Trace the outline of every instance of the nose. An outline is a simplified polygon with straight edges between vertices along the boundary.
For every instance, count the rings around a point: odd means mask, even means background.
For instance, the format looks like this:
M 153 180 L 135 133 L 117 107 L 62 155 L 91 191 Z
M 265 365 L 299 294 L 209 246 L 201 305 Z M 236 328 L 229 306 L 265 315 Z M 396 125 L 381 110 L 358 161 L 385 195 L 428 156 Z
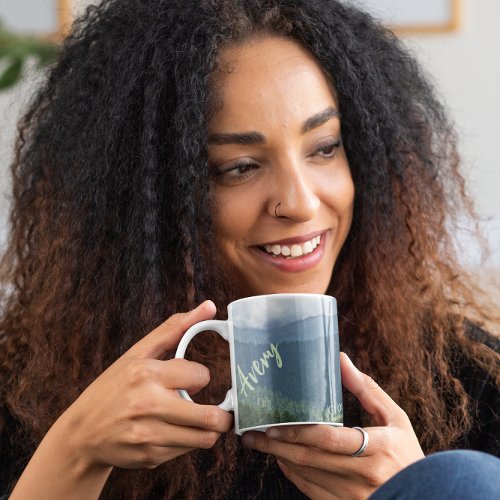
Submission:
M 267 211 L 273 218 L 277 216 L 281 219 L 297 222 L 305 222 L 312 219 L 315 215 L 320 207 L 320 203 L 313 177 L 308 175 L 307 167 L 299 162 L 293 162 L 293 160 L 286 161 L 286 166 L 280 166 L 274 169 L 275 174 L 272 182 L 273 186 L 267 205 Z

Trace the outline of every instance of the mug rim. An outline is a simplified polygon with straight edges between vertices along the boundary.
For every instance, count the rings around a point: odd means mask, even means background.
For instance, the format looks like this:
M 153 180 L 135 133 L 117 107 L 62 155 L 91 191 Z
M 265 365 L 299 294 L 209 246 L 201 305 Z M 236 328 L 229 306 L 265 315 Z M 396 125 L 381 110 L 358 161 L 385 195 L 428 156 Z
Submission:
M 272 427 L 288 426 L 293 425 L 327 425 L 337 427 L 344 427 L 344 423 L 334 422 L 325 420 L 321 421 L 299 421 L 281 422 L 269 424 L 264 424 L 255 426 L 239 428 L 240 434 L 241 436 L 244 432 L 253 431 L 260 431 L 264 432 L 268 429 Z
M 228 304 L 228 309 L 237 303 L 246 301 L 250 301 L 272 297 L 276 299 L 283 299 L 292 297 L 299 297 L 322 298 L 326 298 L 333 299 L 336 303 L 336 298 L 330 295 L 323 294 L 303 293 L 295 293 L 285 293 L 267 294 L 250 296 L 237 299 L 233 301 Z

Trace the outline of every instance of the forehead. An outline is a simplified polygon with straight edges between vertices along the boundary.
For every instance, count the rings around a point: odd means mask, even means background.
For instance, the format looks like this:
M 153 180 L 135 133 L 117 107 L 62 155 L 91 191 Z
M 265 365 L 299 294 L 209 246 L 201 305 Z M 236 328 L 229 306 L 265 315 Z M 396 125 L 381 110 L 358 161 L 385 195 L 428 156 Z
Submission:
M 222 102 L 222 107 L 213 118 L 210 128 L 222 126 L 239 128 L 244 121 L 245 129 L 255 128 L 252 124 L 265 116 L 267 120 L 278 119 L 286 114 L 289 119 L 302 120 L 329 107 L 337 107 L 335 92 L 333 86 L 313 56 L 296 42 L 281 37 L 264 37 L 255 39 L 236 45 L 230 46 L 222 50 L 220 56 L 220 70 L 215 82 L 217 96 Z

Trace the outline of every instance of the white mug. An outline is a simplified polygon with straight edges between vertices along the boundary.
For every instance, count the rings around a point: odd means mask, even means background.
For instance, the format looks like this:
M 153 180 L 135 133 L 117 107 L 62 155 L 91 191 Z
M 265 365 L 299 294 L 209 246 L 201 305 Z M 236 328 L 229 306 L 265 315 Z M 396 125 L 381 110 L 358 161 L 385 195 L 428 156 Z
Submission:
M 183 358 L 189 342 L 200 332 L 209 330 L 217 332 L 229 342 L 232 386 L 219 408 L 235 412 L 235 431 L 238 435 L 250 430 L 266 430 L 269 426 L 323 423 L 333 425 L 343 425 L 342 387 L 340 373 L 338 328 L 336 299 L 330 296 L 311 294 L 274 294 L 243 298 L 228 304 L 228 321 L 213 320 L 203 321 L 191 327 L 180 341 L 175 357 Z M 185 390 L 179 389 L 179 395 L 188 400 L 192 400 Z

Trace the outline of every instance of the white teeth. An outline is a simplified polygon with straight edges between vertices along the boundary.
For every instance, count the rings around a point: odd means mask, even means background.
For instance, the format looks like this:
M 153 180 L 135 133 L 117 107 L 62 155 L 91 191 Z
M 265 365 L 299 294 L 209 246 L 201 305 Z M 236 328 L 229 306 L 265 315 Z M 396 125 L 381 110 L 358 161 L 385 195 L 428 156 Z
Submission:
M 293 257 L 297 257 L 303 255 L 303 250 L 301 246 L 297 244 L 293 244 L 291 248 L 291 256 Z
M 321 239 L 321 235 L 319 235 L 314 238 L 301 244 L 294 244 L 290 246 L 284 245 L 265 245 L 265 249 L 267 253 L 272 254 L 276 256 L 281 255 L 285 257 L 293 258 L 312 253 L 317 247 L 320 243 Z

